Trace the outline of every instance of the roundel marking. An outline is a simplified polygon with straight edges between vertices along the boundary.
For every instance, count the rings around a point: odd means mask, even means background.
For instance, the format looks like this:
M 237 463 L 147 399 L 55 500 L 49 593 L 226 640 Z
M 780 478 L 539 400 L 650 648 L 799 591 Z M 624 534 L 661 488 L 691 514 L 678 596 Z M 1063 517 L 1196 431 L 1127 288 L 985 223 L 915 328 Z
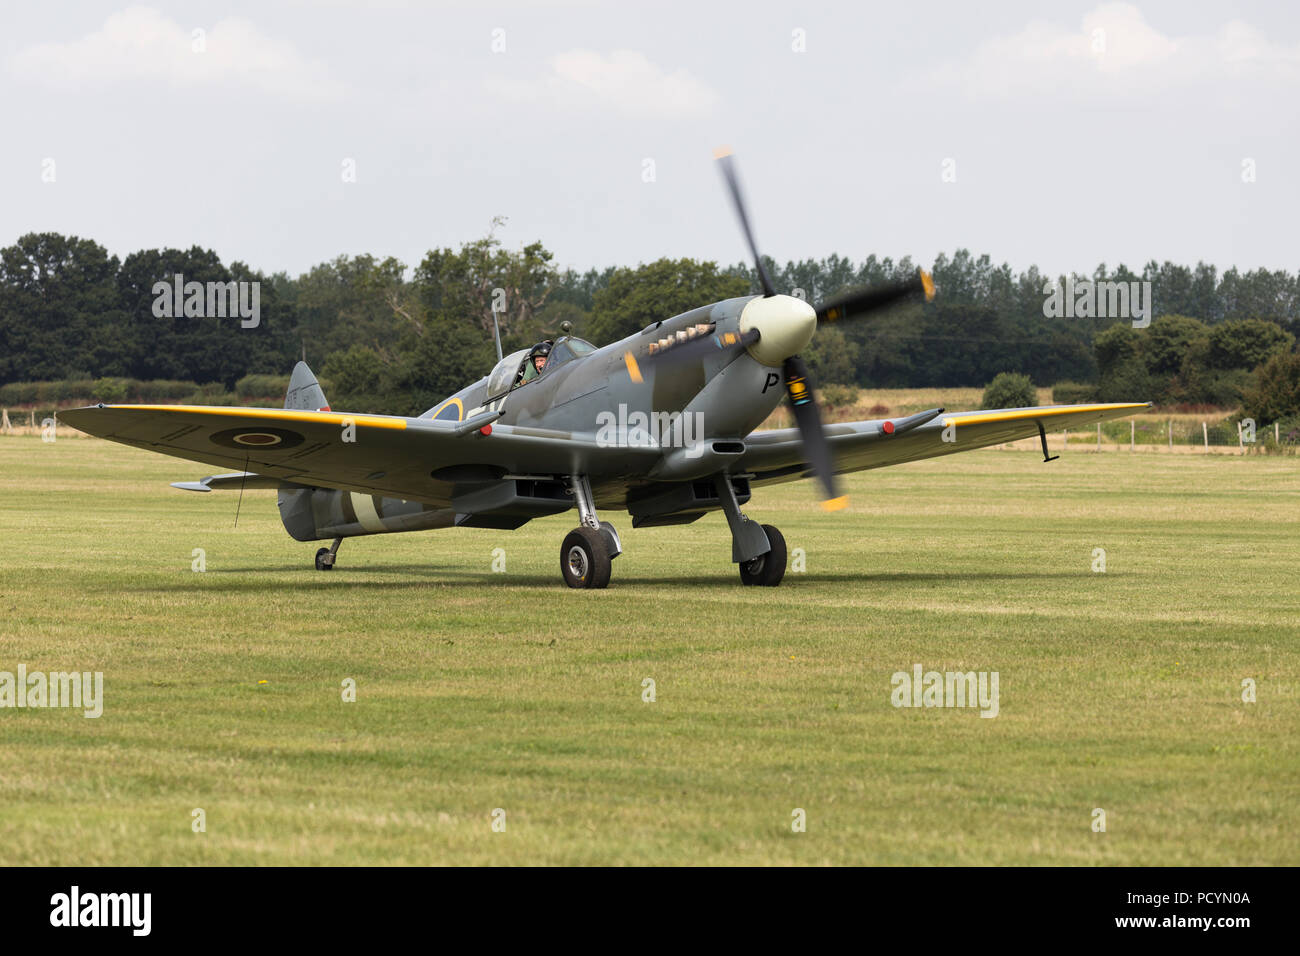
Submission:
M 272 448 L 279 449 L 290 448 L 299 445 L 305 440 L 302 434 L 286 429 L 265 427 L 259 428 L 244 427 L 223 430 L 210 436 L 210 441 L 223 447 L 247 450 Z
M 451 398 L 435 411 L 432 417 L 435 420 L 440 420 L 461 421 L 464 417 L 464 406 L 462 400 L 458 398 Z
M 233 436 L 234 441 L 244 445 L 265 446 L 276 445 L 282 443 L 282 438 L 278 435 L 261 432 L 250 432 Z

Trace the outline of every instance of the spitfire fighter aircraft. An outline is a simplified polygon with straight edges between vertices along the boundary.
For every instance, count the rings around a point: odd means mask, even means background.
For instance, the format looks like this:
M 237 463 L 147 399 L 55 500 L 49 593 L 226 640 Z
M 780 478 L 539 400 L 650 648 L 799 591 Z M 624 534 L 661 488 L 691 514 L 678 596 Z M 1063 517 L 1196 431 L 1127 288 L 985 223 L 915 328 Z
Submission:
M 828 511 L 846 506 L 835 476 L 1038 436 L 1047 457 L 1046 428 L 1071 428 L 1132 414 L 1147 403 L 1054 406 L 947 413 L 941 407 L 903 418 L 824 425 L 807 368 L 799 356 L 821 324 L 860 318 L 902 300 L 934 296 L 934 285 L 924 270 L 910 280 L 849 294 L 819 306 L 776 292 L 756 247 L 730 155 L 718 157 L 762 286 L 762 294 L 721 301 L 666 319 L 602 348 L 567 333 L 545 347 L 502 355 L 491 372 L 415 418 L 335 412 L 305 362 L 294 367 L 283 409 L 197 406 L 98 405 L 63 413 L 60 420 L 86 433 L 125 444 L 238 471 L 175 484 L 185 490 L 276 488 L 281 521 L 294 540 L 333 542 L 315 553 L 317 570 L 333 569 L 342 539 L 356 536 L 453 527 L 516 529 L 531 520 L 577 508 L 579 524 L 564 538 L 560 552 L 561 576 L 572 588 L 606 588 L 613 560 L 622 552 L 620 536 L 600 511 L 627 510 L 635 528 L 689 523 L 721 509 L 732 534 L 731 558 L 744 585 L 779 586 L 788 563 L 785 542 L 777 528 L 751 520 L 741 510 L 758 487 L 805 478 L 816 479 Z M 784 397 L 791 401 L 795 428 L 755 431 Z

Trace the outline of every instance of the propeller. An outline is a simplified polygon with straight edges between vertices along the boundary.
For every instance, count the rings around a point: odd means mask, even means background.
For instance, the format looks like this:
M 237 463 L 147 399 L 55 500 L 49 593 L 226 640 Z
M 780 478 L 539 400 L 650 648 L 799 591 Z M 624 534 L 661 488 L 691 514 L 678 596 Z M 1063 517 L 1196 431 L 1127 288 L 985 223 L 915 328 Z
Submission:
M 843 319 L 857 317 L 888 306 L 919 293 L 923 294 L 927 302 L 934 298 L 935 290 L 932 277 L 924 269 L 918 269 L 917 275 L 910 279 L 892 282 L 871 288 L 845 294 L 819 306 L 817 312 L 819 322 L 833 323 Z
M 859 318 L 921 293 L 928 302 L 934 298 L 935 290 L 932 278 L 928 272 L 918 268 L 917 275 L 910 279 L 898 280 L 878 286 L 845 294 L 814 308 L 818 326 Z M 669 364 L 700 358 L 722 351 L 735 351 L 755 345 L 762 337 L 760 328 L 754 327 L 739 334 L 707 336 L 692 339 L 654 353 L 651 357 L 656 363 Z
M 765 297 L 771 297 L 777 294 L 760 255 L 751 227 L 731 152 L 730 147 L 722 147 L 714 151 L 714 158 L 718 161 L 729 190 L 741 227 L 756 265 L 761 287 Z
M 822 507 L 829 511 L 843 509 L 848 503 L 847 497 L 838 493 L 834 472 L 833 458 L 828 440 L 825 434 L 821 412 L 817 402 L 806 365 L 798 355 L 792 355 L 783 362 L 783 374 L 786 390 L 800 435 L 804 455 L 816 478 L 822 486 L 824 493 Z
M 841 295 L 815 308 L 798 299 L 778 294 L 764 264 L 755 239 L 731 150 L 724 147 L 714 151 L 756 268 L 763 296 L 750 302 L 741 315 L 739 331 L 711 335 L 691 333 L 686 340 L 660 343 L 664 346 L 651 353 L 651 360 L 658 364 L 698 360 L 709 355 L 748 349 L 755 358 L 771 367 L 779 364 L 807 463 L 823 490 L 823 508 L 837 510 L 847 506 L 847 497 L 838 493 L 832 453 L 807 366 L 798 354 L 820 324 L 857 319 L 919 294 L 932 301 L 936 290 L 930 273 L 919 269 L 916 276 Z M 629 371 L 635 381 L 641 381 L 640 371 L 629 357 Z

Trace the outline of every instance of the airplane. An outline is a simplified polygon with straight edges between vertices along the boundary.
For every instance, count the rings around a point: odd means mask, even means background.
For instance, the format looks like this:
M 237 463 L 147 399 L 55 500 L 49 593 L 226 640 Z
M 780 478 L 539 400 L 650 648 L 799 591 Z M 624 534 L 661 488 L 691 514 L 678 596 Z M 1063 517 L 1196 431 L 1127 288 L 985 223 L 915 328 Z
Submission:
M 316 570 L 332 570 L 344 538 L 451 527 L 517 529 L 531 520 L 577 509 L 579 524 L 563 538 L 560 556 L 562 579 L 572 589 L 604 589 L 623 546 L 616 528 L 598 515 L 610 509 L 629 512 L 633 529 L 686 524 L 720 509 L 726 518 L 741 582 L 747 586 L 777 587 L 786 573 L 787 549 L 781 531 L 742 512 L 757 487 L 805 478 L 816 479 L 828 512 L 845 507 L 836 476 L 1039 436 L 1047 462 L 1046 428 L 1072 428 L 1133 414 L 1151 403 L 1088 404 L 945 413 L 940 407 L 902 418 L 825 424 L 801 352 L 822 324 L 861 318 L 906 299 L 933 298 L 936 289 L 928 273 L 845 295 L 820 306 L 777 292 L 760 256 L 730 151 L 715 154 L 757 272 L 762 294 L 722 300 L 655 323 L 603 348 L 572 335 L 565 322 L 539 373 L 533 347 L 503 355 L 496 335 L 497 363 L 488 374 L 415 417 L 334 412 L 305 361 L 294 367 L 283 408 L 102 404 L 60 413 L 61 422 L 107 440 L 238 471 L 172 484 L 184 490 L 276 489 L 282 525 L 297 542 L 332 540 L 315 553 Z M 783 399 L 791 401 L 794 428 L 756 430 Z

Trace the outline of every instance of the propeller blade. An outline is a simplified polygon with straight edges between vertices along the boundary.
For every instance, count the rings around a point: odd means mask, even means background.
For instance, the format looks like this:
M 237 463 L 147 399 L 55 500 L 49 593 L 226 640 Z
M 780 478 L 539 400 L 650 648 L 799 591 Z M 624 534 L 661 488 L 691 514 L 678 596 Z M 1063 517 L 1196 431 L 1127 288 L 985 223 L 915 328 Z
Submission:
M 773 284 L 766 270 L 756 244 L 749 220 L 735 168 L 730 147 L 722 147 L 715 151 L 714 156 L 719 163 L 725 180 L 727 184 L 746 240 L 748 244 L 757 269 L 762 289 L 765 297 L 770 297 L 776 294 Z
M 926 301 L 932 301 L 935 291 L 932 276 L 923 270 L 918 270 L 918 275 L 911 279 L 892 282 L 872 288 L 844 295 L 818 307 L 817 312 L 819 322 L 833 322 L 853 318 L 890 305 L 900 300 L 919 292 L 924 294 Z
M 785 360 L 783 367 L 786 389 L 800 434 L 804 456 L 825 491 L 822 507 L 829 511 L 841 509 L 847 505 L 847 496 L 840 496 L 837 491 L 831 450 L 824 431 L 822 417 L 816 401 L 806 365 L 800 357 L 796 355 Z

